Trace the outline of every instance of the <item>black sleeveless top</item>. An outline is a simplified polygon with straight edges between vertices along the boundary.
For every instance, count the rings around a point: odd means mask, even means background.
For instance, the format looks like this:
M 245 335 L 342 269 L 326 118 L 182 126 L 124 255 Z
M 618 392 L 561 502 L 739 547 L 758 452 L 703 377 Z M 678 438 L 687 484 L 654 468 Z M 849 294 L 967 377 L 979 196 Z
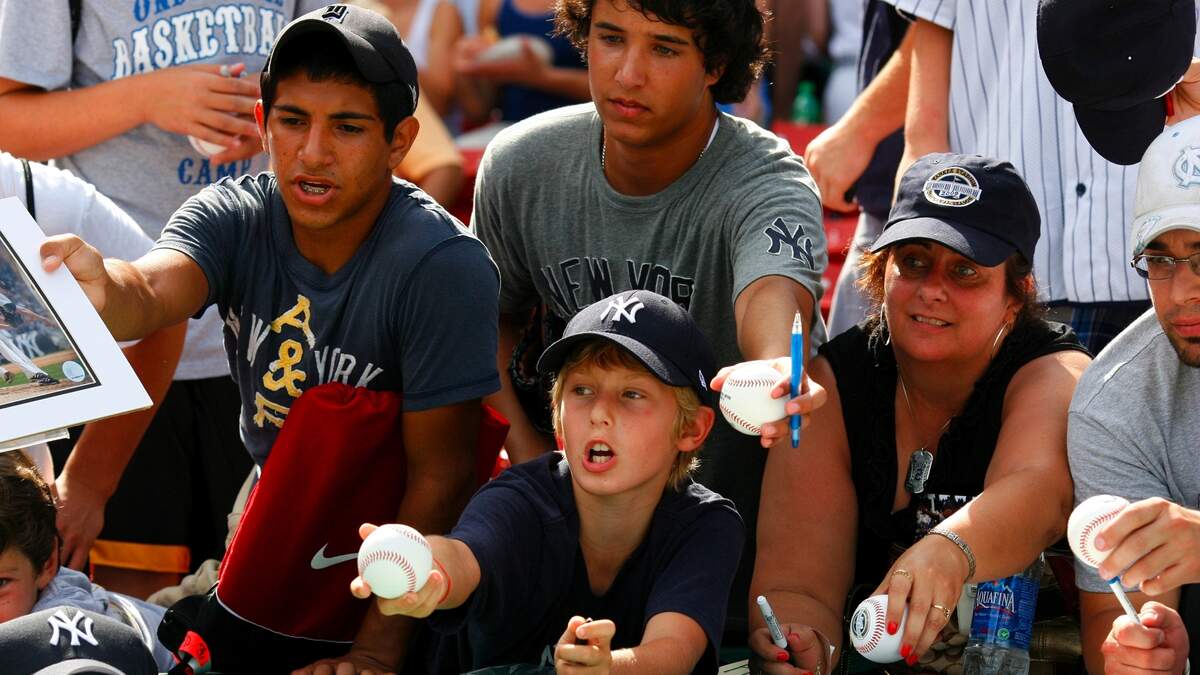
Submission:
M 960 414 L 954 418 L 936 444 L 935 458 L 923 494 L 912 498 L 908 506 L 893 515 L 898 471 L 894 412 L 897 371 L 893 350 L 885 342 L 887 333 L 877 320 L 869 319 L 829 341 L 818 352 L 829 361 L 836 379 L 850 453 L 852 477 L 855 486 L 858 512 L 855 583 L 877 584 L 889 567 L 892 547 L 907 548 L 927 529 L 962 504 L 981 492 L 1001 426 L 1002 404 L 1011 378 L 1024 365 L 1041 356 L 1065 350 L 1086 351 L 1069 326 L 1038 320 L 1025 321 L 1014 328 L 978 382 Z

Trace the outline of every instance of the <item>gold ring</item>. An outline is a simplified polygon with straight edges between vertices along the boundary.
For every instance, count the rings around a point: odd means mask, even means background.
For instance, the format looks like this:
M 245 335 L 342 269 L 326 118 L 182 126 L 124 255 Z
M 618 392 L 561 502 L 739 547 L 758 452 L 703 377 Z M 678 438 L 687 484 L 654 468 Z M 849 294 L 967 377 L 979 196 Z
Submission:
M 892 576 L 899 575 L 905 577 L 911 582 L 913 581 L 912 574 L 908 571 L 902 568 L 898 568 L 892 572 Z
M 943 615 L 946 621 L 948 622 L 951 614 L 953 611 L 939 604 L 933 603 L 931 607 L 940 611 Z

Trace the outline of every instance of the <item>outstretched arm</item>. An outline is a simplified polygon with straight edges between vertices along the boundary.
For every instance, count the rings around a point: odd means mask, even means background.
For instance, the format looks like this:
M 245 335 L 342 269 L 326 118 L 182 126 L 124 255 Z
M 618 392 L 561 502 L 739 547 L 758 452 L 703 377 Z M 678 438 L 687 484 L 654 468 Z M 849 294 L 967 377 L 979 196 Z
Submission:
M 208 280 L 198 264 L 183 253 L 166 249 L 154 249 L 133 263 L 114 259 L 104 259 L 96 249 L 77 236 L 68 234 L 46 238 L 40 250 L 44 270 L 53 274 L 64 263 L 117 340 L 139 339 L 158 329 L 183 322 L 200 310 L 208 296 Z

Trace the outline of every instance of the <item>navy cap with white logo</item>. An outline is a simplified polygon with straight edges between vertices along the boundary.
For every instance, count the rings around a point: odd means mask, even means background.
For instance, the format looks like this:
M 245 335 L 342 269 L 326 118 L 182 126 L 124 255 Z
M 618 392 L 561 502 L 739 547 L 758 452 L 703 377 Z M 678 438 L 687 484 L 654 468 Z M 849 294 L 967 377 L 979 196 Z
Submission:
M 561 338 L 545 349 L 538 362 L 538 370 L 543 373 L 557 373 L 580 342 L 598 338 L 610 340 L 630 352 L 654 375 L 669 385 L 692 387 L 704 405 L 711 405 L 712 393 L 708 385 L 716 370 L 716 362 L 708 340 L 687 311 L 665 296 L 647 290 L 636 290 L 619 293 L 589 305 L 574 316 L 568 323 Z
M 369 9 L 345 4 L 332 4 L 298 17 L 285 26 L 273 45 L 261 77 L 264 84 L 275 76 L 273 69 L 279 54 L 300 37 L 320 33 L 337 36 L 344 45 L 365 80 L 376 85 L 396 84 L 404 86 L 408 93 L 410 106 L 404 116 L 411 115 L 415 111 L 418 94 L 418 72 L 414 59 L 393 24 L 385 17 Z
M 1028 187 L 1011 163 L 973 155 L 936 153 L 922 157 L 912 164 L 902 177 L 896 200 L 882 233 L 870 249 L 876 251 L 903 241 L 923 239 L 942 244 L 982 265 L 990 267 L 999 265 L 1016 251 L 1031 263 L 1040 233 L 1040 218 L 1037 205 Z
M 107 616 L 67 606 L 43 610 L 0 624 L 0 651 L 4 674 L 60 675 L 156 675 L 159 671 L 148 648 L 137 631 Z

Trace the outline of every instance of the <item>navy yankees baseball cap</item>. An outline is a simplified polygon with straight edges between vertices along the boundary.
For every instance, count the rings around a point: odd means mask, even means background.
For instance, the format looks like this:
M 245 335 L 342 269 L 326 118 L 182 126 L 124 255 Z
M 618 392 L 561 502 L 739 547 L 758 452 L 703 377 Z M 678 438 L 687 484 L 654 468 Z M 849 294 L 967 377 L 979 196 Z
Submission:
M 568 323 L 561 338 L 549 346 L 540 356 L 537 366 L 541 373 L 557 373 L 580 342 L 598 338 L 609 340 L 626 349 L 660 380 L 672 386 L 687 386 L 695 390 L 703 404 L 710 405 L 712 397 L 709 382 L 716 372 L 716 361 L 708 340 L 687 311 L 667 297 L 645 290 L 635 290 L 615 294 L 592 304 L 577 313 Z
M 404 87 L 409 95 L 409 106 L 404 118 L 415 112 L 418 95 L 418 72 L 414 59 L 393 24 L 384 16 L 363 7 L 344 4 L 332 4 L 300 16 L 286 25 L 274 43 L 262 74 L 262 82 L 266 83 L 274 77 L 273 65 L 280 54 L 299 38 L 314 34 L 335 35 L 346 48 L 364 79 L 373 84 L 381 85 L 396 84 Z
M 1028 187 L 1011 163 L 975 155 L 937 153 L 924 156 L 912 164 L 901 179 L 896 201 L 882 232 L 870 249 L 876 251 L 904 241 L 922 239 L 940 243 L 982 265 L 990 267 L 999 265 L 1016 251 L 1032 263 L 1034 250 L 1040 235 L 1040 218 L 1037 205 Z
M 1135 164 L 1164 127 L 1166 115 L 1165 95 L 1181 80 L 1191 62 L 1196 31 L 1196 0 L 1040 0 L 1037 18 L 1037 36 L 1040 58 L 1049 82 L 1060 96 L 1073 104 L 1079 126 L 1095 151 L 1110 162 L 1125 165 Z
M 146 644 L 136 630 L 104 615 L 67 606 L 44 609 L 0 624 L 0 648 L 5 674 L 56 675 L 157 675 L 159 670 Z

